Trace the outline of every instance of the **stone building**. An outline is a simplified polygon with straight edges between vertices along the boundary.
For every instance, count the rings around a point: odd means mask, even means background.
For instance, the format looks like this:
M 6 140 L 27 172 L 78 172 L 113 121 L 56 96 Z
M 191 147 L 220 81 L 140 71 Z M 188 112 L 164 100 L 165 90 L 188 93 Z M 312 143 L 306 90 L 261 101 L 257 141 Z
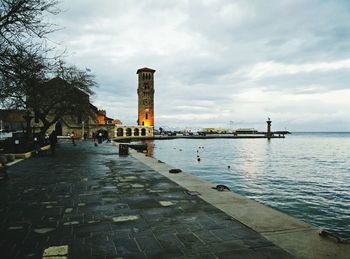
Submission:
M 101 110 L 90 103 L 89 94 L 76 88 L 75 87 L 73 95 L 76 95 L 79 100 L 78 106 L 85 106 L 88 111 L 85 115 L 79 115 L 79 113 L 73 112 L 60 117 L 56 123 L 50 126 L 47 132 L 50 133 L 55 129 L 57 136 L 68 136 L 73 130 L 79 139 L 86 133 L 88 137 L 92 137 L 93 133 L 101 131 L 110 138 L 114 138 L 115 128 L 115 124 L 121 124 L 121 120 L 114 120 L 111 118 L 107 117 L 105 110 Z M 3 132 L 17 132 L 21 131 L 23 132 L 27 130 L 27 122 L 26 118 L 30 117 L 30 124 L 29 126 L 32 133 L 39 133 L 43 125 L 39 119 L 35 117 L 35 114 L 31 108 L 30 103 L 31 101 L 35 102 L 35 97 L 33 98 L 29 97 L 28 105 L 27 109 L 19 110 L 0 110 L 0 118 L 2 125 Z M 47 82 L 44 87 L 49 88 L 49 91 L 58 93 L 67 87 L 66 82 L 62 79 L 56 77 Z M 53 112 L 48 114 L 47 118 L 51 120 L 58 115 Z
M 119 125 L 122 122 L 118 120 L 113 120 L 113 119 L 106 116 L 106 112 L 104 110 L 100 110 L 95 106 L 89 103 L 90 110 L 88 116 L 84 119 L 78 116 L 71 116 L 67 115 L 60 118 L 58 122 L 50 127 L 49 132 L 53 131 L 54 129 L 59 136 L 68 136 L 73 130 L 78 138 L 82 138 L 85 132 L 89 138 L 93 138 L 93 133 L 102 132 L 110 138 L 114 138 L 115 124 L 118 121 Z
M 2 109 L 1 111 L 0 109 L 0 128 L 1 132 L 13 132 L 24 131 L 26 128 L 26 122 L 25 118 L 26 114 L 26 110 L 22 110 L 6 109 L 7 110 Z

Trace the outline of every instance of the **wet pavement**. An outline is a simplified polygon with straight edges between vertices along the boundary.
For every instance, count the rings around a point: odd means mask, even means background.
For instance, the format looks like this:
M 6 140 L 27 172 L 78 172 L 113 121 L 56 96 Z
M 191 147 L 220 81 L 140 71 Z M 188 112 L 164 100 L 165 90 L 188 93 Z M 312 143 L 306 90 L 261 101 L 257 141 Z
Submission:
M 55 155 L 45 154 L 22 161 L 9 168 L 9 179 L 0 183 L 0 258 L 292 258 L 289 254 L 276 246 L 257 233 L 196 196 L 188 195 L 184 189 L 132 157 L 118 155 L 116 146 L 107 142 L 95 147 L 92 142 L 79 142 L 76 147 L 62 139 Z

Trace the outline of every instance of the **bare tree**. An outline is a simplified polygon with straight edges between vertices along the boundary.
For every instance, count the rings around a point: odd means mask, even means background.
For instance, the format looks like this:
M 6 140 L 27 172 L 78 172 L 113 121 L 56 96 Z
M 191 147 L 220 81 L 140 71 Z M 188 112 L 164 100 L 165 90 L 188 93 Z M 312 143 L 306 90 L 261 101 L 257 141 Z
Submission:
M 87 117 L 90 110 L 89 95 L 93 93 L 92 88 L 97 85 L 92 75 L 73 66 L 68 66 L 62 61 L 53 60 L 48 58 L 49 49 L 44 44 L 48 34 L 54 31 L 58 28 L 46 20 L 46 14 L 57 14 L 61 11 L 57 8 L 58 0 L 0 0 L 0 104 L 7 108 L 24 109 L 28 110 L 27 123 L 27 136 L 29 137 L 29 126 L 33 118 L 42 121 L 41 136 L 43 136 L 49 127 L 65 116 Z
M 10 47 L 16 46 L 29 38 L 43 38 L 48 34 L 52 32 L 56 29 L 51 23 L 46 21 L 45 13 L 58 14 L 59 10 L 57 7 L 58 1 L 54 0 L 0 0 L 0 46 L 4 45 Z
M 58 1 L 54 0 L 0 0 L 0 78 L 1 90 L 0 95 L 2 99 L 7 95 L 12 98 L 14 92 L 22 87 L 20 85 L 13 89 L 10 88 L 11 85 L 23 84 L 24 77 L 27 73 L 22 70 L 27 66 L 29 61 L 30 65 L 36 64 L 40 66 L 44 65 L 43 59 L 50 50 L 44 45 L 46 35 L 54 31 L 57 27 L 46 20 L 46 14 L 59 14 L 57 7 Z M 21 106 L 21 102 L 17 105 Z
M 36 86 L 40 84 L 46 80 L 49 65 L 46 59 L 41 55 L 40 50 L 33 51 L 35 50 L 28 51 L 28 49 L 19 49 L 12 55 L 8 55 L 6 58 L 6 64 L 5 69 L 1 71 L 2 79 L 0 82 L 0 101 L 3 107 L 15 109 L 26 109 L 26 97 L 35 94 Z

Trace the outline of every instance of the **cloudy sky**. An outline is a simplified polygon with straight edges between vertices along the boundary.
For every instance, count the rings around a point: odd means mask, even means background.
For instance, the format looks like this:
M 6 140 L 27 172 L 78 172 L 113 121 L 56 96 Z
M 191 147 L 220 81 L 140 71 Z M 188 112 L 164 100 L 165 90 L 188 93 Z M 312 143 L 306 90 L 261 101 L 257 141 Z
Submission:
M 135 124 L 137 119 L 137 69 L 145 66 L 155 69 L 155 126 L 198 127 L 254 127 L 259 130 L 264 130 L 267 117 L 271 117 L 274 129 L 297 131 L 350 131 L 350 1 L 303 0 L 250 1 L 218 0 L 107 0 L 63 0 L 60 6 L 65 11 L 51 19 L 63 29 L 51 35 L 50 39 L 61 48 L 67 50 L 67 61 L 83 69 L 90 68 L 97 78 L 100 87 L 95 90 L 96 94 L 92 99 L 96 106 L 107 110 L 109 117 L 118 118 L 125 124 Z

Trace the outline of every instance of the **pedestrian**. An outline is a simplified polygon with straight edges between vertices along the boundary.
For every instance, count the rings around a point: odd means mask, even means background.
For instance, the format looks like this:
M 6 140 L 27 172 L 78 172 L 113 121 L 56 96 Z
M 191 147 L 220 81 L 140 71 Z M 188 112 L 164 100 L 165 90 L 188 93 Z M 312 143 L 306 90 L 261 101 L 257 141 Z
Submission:
M 85 142 L 87 139 L 87 133 L 84 133 L 83 137 Z
M 51 149 L 52 156 L 53 155 L 55 154 L 55 150 L 57 142 L 57 136 L 55 130 L 53 130 L 49 136 L 49 141 Z
M 39 154 L 40 149 L 40 145 L 38 139 L 38 137 L 36 136 L 34 136 L 34 145 L 35 153 L 38 154 Z
M 45 133 L 45 143 L 43 144 L 48 145 L 49 143 L 49 134 L 47 133 Z
M 99 132 L 98 135 L 98 143 L 101 144 L 103 139 L 103 137 L 102 132 Z
M 97 141 L 96 140 L 96 134 L 97 133 L 93 132 L 92 137 L 93 142 Z
M 71 132 L 70 137 L 72 141 L 73 146 L 76 146 L 75 139 L 75 134 L 73 130 L 72 133 Z

